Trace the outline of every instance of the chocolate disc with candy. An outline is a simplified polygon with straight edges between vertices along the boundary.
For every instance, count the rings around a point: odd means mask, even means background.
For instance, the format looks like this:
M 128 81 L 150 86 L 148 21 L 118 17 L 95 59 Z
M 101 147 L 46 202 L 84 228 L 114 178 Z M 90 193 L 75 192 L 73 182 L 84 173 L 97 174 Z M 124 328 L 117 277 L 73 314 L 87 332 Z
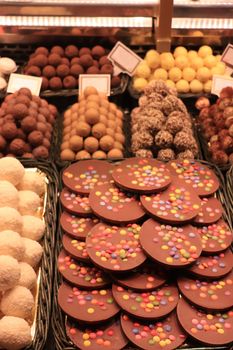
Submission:
M 79 216 L 86 217 L 90 216 L 93 214 L 89 203 L 89 198 L 75 194 L 75 193 L 70 191 L 66 188 L 64 188 L 61 193 L 60 197 L 61 203 L 64 209 L 71 213 Z
M 122 328 L 125 334 L 130 341 L 134 344 L 141 349 L 148 350 L 159 350 L 163 349 L 167 350 L 171 350 L 179 348 L 181 344 L 185 341 L 187 337 L 180 326 L 177 319 L 175 311 L 168 316 L 164 319 L 160 321 L 147 323 L 143 323 L 142 321 L 134 320 L 127 315 L 123 313 L 121 317 L 121 322 Z
M 178 301 L 177 310 L 177 316 L 179 321 L 181 325 L 188 334 L 193 338 L 205 344 L 212 345 L 224 345 L 233 342 L 233 309 L 229 311 L 221 312 L 214 314 L 206 311 L 202 311 L 191 305 L 182 298 Z
M 91 260 L 97 265 L 109 271 L 129 271 L 141 265 L 147 258 L 141 248 L 139 238 L 141 226 L 137 224 L 129 224 L 128 226 L 124 227 L 111 226 L 103 223 L 99 223 L 88 233 L 86 240 L 86 246 L 87 252 Z
M 219 278 L 226 275 L 228 273 L 232 270 L 233 266 L 233 257 L 232 253 L 230 249 L 218 254 L 207 256 L 200 256 L 194 264 L 190 267 L 189 271 L 195 275 L 199 277 L 204 277 L 213 279 L 214 278 Z
M 227 249 L 231 244 L 232 242 L 232 233 L 230 229 L 226 223 L 221 218 L 219 221 L 214 224 L 198 228 L 198 231 L 201 237 L 202 242 L 202 246 L 203 252 L 210 254 L 213 253 L 217 253 Z
M 83 241 L 78 240 L 71 237 L 65 234 L 64 234 L 62 238 L 62 241 L 63 247 L 66 251 L 68 253 L 74 258 L 84 262 L 90 263 L 90 261 L 86 248 L 86 243 Z
M 119 311 L 119 307 L 115 302 L 112 295 L 112 291 L 109 289 L 94 290 L 90 291 L 85 290 L 81 290 L 76 287 L 73 287 L 65 283 L 62 283 L 58 291 L 58 302 L 62 310 L 69 316 L 81 322 L 90 323 L 96 323 L 106 321 L 115 316 Z
M 112 178 L 111 174 L 114 168 L 112 164 L 105 161 L 97 160 L 84 160 L 75 163 L 66 168 L 63 172 L 62 178 L 64 185 L 68 187 L 72 191 L 79 194 L 89 194 L 94 187 L 94 186 L 109 182 Z
M 193 223 L 197 225 L 208 225 L 214 223 L 220 219 L 222 215 L 223 211 L 223 209 L 221 203 L 218 199 L 217 199 L 213 197 L 209 198 L 202 198 L 201 203 L 201 207 L 198 214 L 194 219 Z
M 142 208 L 141 203 L 137 199 L 135 195 L 128 193 L 122 192 L 119 188 L 112 184 L 103 184 L 105 185 L 96 186 L 90 193 L 89 197 L 90 205 L 94 213 L 97 216 L 104 220 L 108 221 L 112 223 L 124 224 L 131 223 L 137 221 L 142 218 L 146 214 Z
M 80 325 L 70 321 L 67 321 L 66 326 L 66 331 L 67 335 L 71 340 L 79 349 L 84 350 L 88 349 L 93 350 L 102 350 L 104 349 L 119 350 L 123 348 L 127 345 L 128 341 L 123 332 L 121 326 L 119 319 L 110 321 L 106 324 L 101 325 L 94 327 L 95 326 L 89 327 L 81 327 Z
M 185 223 L 190 221 L 196 217 L 200 209 L 201 205 L 200 198 L 196 194 L 191 187 L 183 183 L 178 181 L 174 181 L 165 191 L 158 194 L 150 195 L 152 196 L 143 195 L 140 197 L 142 205 L 147 212 L 155 218 L 167 223 L 176 224 Z
M 73 259 L 72 257 L 63 250 L 59 253 L 58 262 L 58 270 L 67 281 L 73 284 L 78 287 L 82 288 L 91 289 L 97 289 L 102 288 L 110 284 L 110 280 L 103 271 L 96 267 L 83 264 L 83 263 Z
M 172 285 L 165 285 L 153 291 L 147 292 L 136 292 L 130 289 L 124 289 L 123 287 L 113 284 L 112 289 L 113 295 L 115 300 L 122 309 L 126 312 L 136 317 L 143 319 L 154 319 L 163 317 L 170 313 L 173 309 L 174 310 L 177 304 L 179 296 L 178 291 L 176 287 Z
M 177 282 L 179 288 L 181 292 L 190 302 L 199 307 L 211 310 L 222 310 L 227 309 L 233 306 L 233 272 L 224 277 L 215 281 L 211 281 L 207 282 L 205 281 L 195 280 L 183 277 L 178 278 Z
M 213 194 L 218 190 L 219 186 L 219 182 L 217 177 L 211 169 L 205 165 L 195 160 L 183 159 L 185 160 L 173 160 L 168 163 L 167 166 L 173 176 L 177 176 L 181 181 L 185 181 L 187 184 L 192 186 L 194 190 L 198 195 L 202 197 L 209 196 Z
M 113 170 L 112 176 L 116 184 L 124 189 L 129 191 L 133 191 L 139 193 L 152 193 L 157 192 L 166 188 L 171 182 L 171 178 L 170 173 L 165 164 L 154 159 L 144 158 L 131 158 L 125 160 Z
M 183 267 L 191 264 L 200 256 L 202 249 L 201 239 L 196 228 L 190 225 L 187 225 L 179 227 L 161 224 L 149 218 L 142 226 L 140 234 L 140 240 L 143 250 L 153 259 L 160 263 L 170 267 Z
M 165 275 L 160 272 L 158 268 L 156 270 L 155 264 L 150 264 L 146 263 L 141 266 L 137 269 L 130 271 L 130 275 L 120 274 L 116 274 L 111 277 L 116 281 L 117 284 L 122 286 L 126 288 L 132 289 L 136 291 L 150 291 L 155 289 L 159 287 L 165 283 L 166 279 Z
M 60 219 L 60 223 L 62 228 L 65 232 L 71 236 L 80 240 L 85 240 L 87 233 L 100 221 L 96 218 L 81 218 L 64 211 L 61 215 Z

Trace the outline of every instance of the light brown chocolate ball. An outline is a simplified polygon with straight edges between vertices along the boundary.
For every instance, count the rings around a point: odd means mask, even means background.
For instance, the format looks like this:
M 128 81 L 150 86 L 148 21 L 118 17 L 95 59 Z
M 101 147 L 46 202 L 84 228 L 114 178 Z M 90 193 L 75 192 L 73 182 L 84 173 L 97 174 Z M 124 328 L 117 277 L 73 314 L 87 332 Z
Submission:
M 102 137 L 99 142 L 100 144 L 100 148 L 104 151 L 108 151 L 112 149 L 113 147 L 114 141 L 113 137 L 110 136 L 110 135 L 106 135 Z
M 83 138 L 81 136 L 75 135 L 71 137 L 69 142 L 71 150 L 75 152 L 76 152 L 82 149 L 83 147 Z
M 68 149 L 64 149 L 64 151 L 63 149 L 60 155 L 61 160 L 64 160 L 71 161 L 75 159 L 75 154 L 72 150 Z
M 103 136 L 106 135 L 106 126 L 102 123 L 99 123 L 95 124 L 92 128 L 92 134 L 95 138 L 99 139 Z
M 99 118 L 100 118 L 98 110 L 97 110 L 94 108 L 90 108 L 86 110 L 85 115 L 85 119 L 88 124 L 93 125 L 99 122 Z
M 76 125 L 76 131 L 77 135 L 84 137 L 90 136 L 89 135 L 91 131 L 91 128 L 89 124 L 85 122 L 79 121 L 78 121 Z
M 84 146 L 85 150 L 89 152 L 89 153 L 93 153 L 98 150 L 99 146 L 99 143 L 97 139 L 91 136 L 89 137 L 87 137 L 84 141 Z
M 91 154 L 85 150 L 81 150 L 83 151 L 79 151 L 76 155 L 75 158 L 76 160 L 83 159 L 89 159 L 91 158 Z
M 92 154 L 92 158 L 99 159 L 106 159 L 107 157 L 106 153 L 100 150 L 97 151 Z
M 123 152 L 121 150 L 115 148 L 111 149 L 108 153 L 107 156 L 109 159 L 116 159 L 123 158 Z
M 66 141 L 62 143 L 61 146 L 61 151 L 65 150 L 66 149 L 70 149 L 69 141 Z

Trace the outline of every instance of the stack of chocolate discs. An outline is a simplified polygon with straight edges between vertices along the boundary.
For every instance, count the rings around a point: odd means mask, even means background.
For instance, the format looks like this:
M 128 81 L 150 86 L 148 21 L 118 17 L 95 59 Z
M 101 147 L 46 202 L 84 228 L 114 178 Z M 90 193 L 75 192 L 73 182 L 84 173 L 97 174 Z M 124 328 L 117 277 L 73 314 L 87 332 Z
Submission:
M 63 172 L 63 189 L 61 194 L 62 212 L 60 222 L 63 232 L 63 247 L 58 259 L 58 268 L 64 279 L 58 290 L 58 303 L 67 316 L 66 331 L 73 344 L 80 349 L 123 349 L 129 342 L 140 349 L 165 350 L 178 349 L 185 341 L 190 344 L 193 340 L 213 346 L 230 344 L 233 340 L 233 260 L 230 248 L 232 241 L 232 232 L 222 217 L 222 205 L 214 195 L 219 186 L 218 177 L 206 166 L 196 161 L 186 160 L 175 160 L 166 165 L 154 159 L 131 158 L 116 164 L 98 160 L 79 161 L 66 168 Z

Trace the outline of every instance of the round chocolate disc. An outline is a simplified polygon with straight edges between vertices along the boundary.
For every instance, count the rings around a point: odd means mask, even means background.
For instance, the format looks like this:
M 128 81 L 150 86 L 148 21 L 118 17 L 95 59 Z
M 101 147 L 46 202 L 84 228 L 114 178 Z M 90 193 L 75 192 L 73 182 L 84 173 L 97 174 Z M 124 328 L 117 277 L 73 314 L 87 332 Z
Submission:
M 166 282 L 166 277 L 159 272 L 160 270 L 155 268 L 154 264 L 149 264 L 147 263 L 142 265 L 138 268 L 134 270 L 130 271 L 130 275 L 128 274 L 114 274 L 112 277 L 117 284 L 122 286 L 126 288 L 132 289 L 136 291 L 150 291 L 155 289 L 161 286 L 162 285 Z
M 84 262 L 90 263 L 90 261 L 86 248 L 86 243 L 83 241 L 78 240 L 71 237 L 65 234 L 63 234 L 62 241 L 63 247 L 66 251 L 68 253 L 74 258 L 80 260 Z
M 138 320 L 134 320 L 127 315 L 123 313 L 121 317 L 121 322 L 122 328 L 124 332 L 128 339 L 140 349 L 149 350 L 159 350 L 163 349 L 168 350 L 173 350 L 179 348 L 181 344 L 185 341 L 187 337 L 180 326 L 177 320 L 176 314 L 173 312 L 168 316 L 164 319 L 156 322 L 144 323 Z
M 203 252 L 208 253 L 217 253 L 227 249 L 231 244 L 232 242 L 232 233 L 230 229 L 226 223 L 221 218 L 219 221 L 214 224 L 198 228 L 198 231 L 201 237 L 202 241 L 202 246 Z
M 86 247 L 88 255 L 93 262 L 100 267 L 110 271 L 129 271 L 141 265 L 146 259 L 146 257 L 140 246 L 139 238 L 141 226 L 137 224 L 130 224 L 124 227 L 111 226 L 103 223 L 99 223 L 90 231 L 86 238 Z
M 197 225 L 208 225 L 214 223 L 220 219 L 222 215 L 223 211 L 223 209 L 221 203 L 218 199 L 217 199 L 213 197 L 209 198 L 202 198 L 201 203 L 201 207 L 197 216 L 194 218 L 193 223 Z
M 179 288 L 181 292 L 190 302 L 199 307 L 211 310 L 222 310 L 227 309 L 233 306 L 233 272 L 230 272 L 228 275 L 218 280 L 206 282 L 207 281 L 194 280 L 189 278 L 183 277 L 178 278 L 177 282 Z
M 105 185 L 96 186 L 90 193 L 89 197 L 90 205 L 94 213 L 97 216 L 104 220 L 114 223 L 123 224 L 132 223 L 142 218 L 146 214 L 142 208 L 141 204 L 133 194 L 122 192 L 119 188 L 112 184 L 103 184 Z
M 163 317 L 170 313 L 173 309 L 174 310 L 177 304 L 179 296 L 178 291 L 176 287 L 172 285 L 165 285 L 153 291 L 147 292 L 136 292 L 130 289 L 124 289 L 123 287 L 119 286 L 113 284 L 112 289 L 113 295 L 115 299 L 119 306 L 126 312 L 136 317 L 143 319 L 154 319 Z
M 233 255 L 230 249 L 218 254 L 206 256 L 200 256 L 194 264 L 190 267 L 189 271 L 193 274 L 199 277 L 204 277 L 213 279 L 214 278 L 219 278 L 226 275 L 228 273 L 232 270 L 233 266 Z
M 85 265 L 85 264 L 74 259 L 68 254 L 63 250 L 59 253 L 58 262 L 58 270 L 67 281 L 73 284 L 78 287 L 82 288 L 91 289 L 97 289 L 102 288 L 110 284 L 110 280 L 103 271 L 94 266 Z
M 190 225 L 187 225 L 179 227 L 161 224 L 149 218 L 142 226 L 140 234 L 140 240 L 143 250 L 153 259 L 160 263 L 170 267 L 183 267 L 191 264 L 200 256 L 202 249 L 201 239 L 196 228 Z
M 62 283 L 58 291 L 58 302 L 62 310 L 69 316 L 81 322 L 90 323 L 96 323 L 106 321 L 116 315 L 119 311 L 119 307 L 115 302 L 111 290 L 109 289 L 94 290 L 90 291 L 85 290 L 81 290 L 76 287 L 73 287 L 65 283 Z
M 63 189 L 60 196 L 60 200 L 63 207 L 65 209 L 69 212 L 73 214 L 85 217 L 91 216 L 93 214 L 89 203 L 89 198 L 84 196 L 78 195 L 73 192 L 69 191 L 67 188 L 63 188 Z
M 111 174 L 114 168 L 112 164 L 106 161 L 96 160 L 83 160 L 73 164 L 66 168 L 63 172 L 62 178 L 64 185 L 68 187 L 72 191 L 79 194 L 89 194 L 92 189 L 97 185 L 100 185 L 104 183 L 109 182 L 112 178 Z
M 78 217 L 74 215 L 64 211 L 61 215 L 60 219 L 60 223 L 63 230 L 71 236 L 80 240 L 85 240 L 87 233 L 99 222 L 98 218 L 94 218 L 94 217 L 90 218 L 86 218 Z
M 178 181 L 174 181 L 165 191 L 158 194 L 150 195 L 152 196 L 143 195 L 140 197 L 142 205 L 147 212 L 154 217 L 162 221 L 167 223 L 178 224 L 187 222 L 193 219 L 197 215 L 199 211 L 201 206 L 201 202 L 199 198 L 195 193 L 190 186 Z
M 195 160 L 190 160 L 186 159 L 184 160 L 173 160 L 168 162 L 167 166 L 173 176 L 177 176 L 181 181 L 185 181 L 187 184 L 192 186 L 194 190 L 198 195 L 202 197 L 209 196 L 213 194 L 218 190 L 219 186 L 219 182 L 217 177 L 211 169 L 205 165 Z
M 221 312 L 214 314 L 207 312 L 201 311 L 184 300 L 184 298 L 181 298 L 178 303 L 177 308 L 177 316 L 179 321 L 181 325 L 188 334 L 193 338 L 205 344 L 212 345 L 224 345 L 233 342 L 233 309 L 229 311 Z
M 171 180 L 170 173 L 165 164 L 161 162 L 154 159 L 144 158 L 131 158 L 125 160 L 113 170 L 112 176 L 116 184 L 124 189 L 138 193 L 152 193 L 157 192 L 166 188 L 170 184 Z
M 79 349 L 84 350 L 88 349 L 91 350 L 102 350 L 106 348 L 113 350 L 119 350 L 123 348 L 127 345 L 128 341 L 123 332 L 121 326 L 119 319 L 110 321 L 106 324 L 101 325 L 94 327 L 95 326 L 87 327 L 82 327 L 78 324 L 75 323 L 68 320 L 66 323 L 66 331 L 67 335 L 71 340 Z

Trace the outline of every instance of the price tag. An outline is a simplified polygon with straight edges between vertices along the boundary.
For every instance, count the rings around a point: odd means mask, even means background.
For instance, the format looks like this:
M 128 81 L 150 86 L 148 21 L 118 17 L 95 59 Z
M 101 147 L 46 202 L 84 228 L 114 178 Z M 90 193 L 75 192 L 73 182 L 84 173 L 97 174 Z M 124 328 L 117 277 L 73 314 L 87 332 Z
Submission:
M 37 77 L 13 73 L 10 76 L 7 89 L 7 93 L 13 93 L 17 91 L 21 88 L 27 88 L 31 91 L 32 95 L 39 96 L 42 82 L 42 78 L 41 77 Z
M 124 72 L 131 76 L 133 75 L 137 67 L 142 60 L 141 58 L 121 42 L 117 42 L 113 49 L 111 51 L 108 56 L 108 58 L 112 63 L 114 66 L 114 74 L 116 75 L 120 73 L 120 72 Z
M 228 44 L 222 55 L 221 60 L 223 62 L 229 67 L 233 68 L 233 46 L 232 44 Z
M 111 78 L 110 74 L 80 74 L 79 77 L 79 95 L 82 95 L 86 87 L 95 87 L 98 91 L 107 95 L 108 96 L 110 95 L 111 85 Z
M 222 89 L 226 87 L 232 87 L 233 89 L 233 78 L 227 76 L 217 75 L 213 75 L 212 86 L 211 93 L 216 95 L 219 96 Z

